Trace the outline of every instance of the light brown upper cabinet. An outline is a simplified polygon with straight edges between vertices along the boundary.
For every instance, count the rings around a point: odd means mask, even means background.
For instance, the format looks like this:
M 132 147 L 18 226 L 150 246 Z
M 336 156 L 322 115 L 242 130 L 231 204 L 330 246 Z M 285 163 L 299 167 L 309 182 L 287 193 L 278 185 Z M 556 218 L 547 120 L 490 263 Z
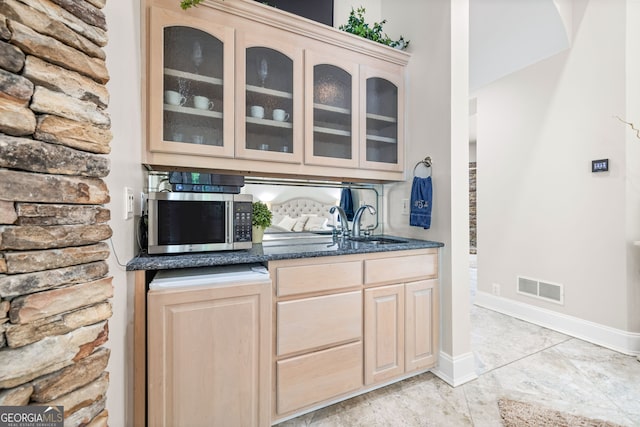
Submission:
M 152 169 L 167 170 L 178 168 L 218 171 L 250 175 L 341 180 L 395 181 L 404 180 L 404 81 L 408 54 L 253 1 L 210 1 L 183 12 L 175 0 L 143 0 L 146 20 L 147 79 L 145 104 L 147 123 L 143 162 Z
M 236 98 L 236 157 L 259 160 L 301 163 L 302 159 L 303 121 L 303 80 L 302 49 L 293 43 L 290 37 L 280 31 L 264 31 L 258 32 L 238 31 L 236 39 L 236 81 L 237 85 Z
M 378 64 L 366 57 L 354 56 L 345 59 L 338 54 L 321 54 L 307 49 L 305 53 L 305 95 L 306 129 L 305 163 L 340 167 L 403 172 L 404 161 L 404 67 L 391 64 Z
M 362 66 L 360 70 L 361 97 L 360 144 L 360 167 L 367 169 L 398 171 L 403 171 L 404 159 L 404 84 L 403 71 L 401 67 L 392 67 L 388 70 L 383 70 L 370 66 Z
M 154 35 L 149 38 L 150 59 L 149 64 L 149 94 L 148 147 L 151 152 L 178 153 L 200 156 L 232 157 L 234 153 L 234 123 L 233 96 L 234 64 L 233 59 L 234 29 L 193 18 L 188 18 L 179 12 L 173 12 L 154 7 L 150 12 L 149 32 Z
M 305 106 L 306 118 L 306 139 L 305 163 L 310 164 L 357 168 L 359 159 L 357 126 L 359 113 L 358 82 L 358 65 L 351 60 L 343 59 L 338 55 L 322 54 L 307 49 L 305 53 L 305 62 L 306 102 Z

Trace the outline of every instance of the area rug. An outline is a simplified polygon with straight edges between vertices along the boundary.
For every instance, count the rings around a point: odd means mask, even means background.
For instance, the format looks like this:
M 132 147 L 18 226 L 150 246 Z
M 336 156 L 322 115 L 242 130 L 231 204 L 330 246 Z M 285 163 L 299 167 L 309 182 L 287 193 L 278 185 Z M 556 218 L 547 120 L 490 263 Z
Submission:
M 546 427 L 550 426 L 561 427 L 623 427 L 617 424 L 597 419 L 592 419 L 577 415 L 573 415 L 536 405 L 503 398 L 498 401 L 498 405 L 503 422 L 506 427 Z

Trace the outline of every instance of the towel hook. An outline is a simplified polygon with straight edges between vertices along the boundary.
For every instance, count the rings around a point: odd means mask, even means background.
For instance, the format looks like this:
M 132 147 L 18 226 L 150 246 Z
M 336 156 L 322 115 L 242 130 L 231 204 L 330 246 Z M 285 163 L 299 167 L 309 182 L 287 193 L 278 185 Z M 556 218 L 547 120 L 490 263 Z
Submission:
M 432 161 L 431 157 L 427 156 L 416 164 L 413 171 L 413 175 L 415 176 L 416 169 L 421 165 L 428 169 L 428 173 L 427 177 L 431 175 Z

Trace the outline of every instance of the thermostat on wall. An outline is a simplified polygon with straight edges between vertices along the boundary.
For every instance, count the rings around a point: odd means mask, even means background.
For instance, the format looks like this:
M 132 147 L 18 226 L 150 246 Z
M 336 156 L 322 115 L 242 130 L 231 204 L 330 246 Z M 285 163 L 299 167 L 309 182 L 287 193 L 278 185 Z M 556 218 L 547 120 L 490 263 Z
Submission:
M 601 159 L 599 160 L 592 160 L 592 172 L 601 172 L 608 171 L 608 160 L 610 159 Z

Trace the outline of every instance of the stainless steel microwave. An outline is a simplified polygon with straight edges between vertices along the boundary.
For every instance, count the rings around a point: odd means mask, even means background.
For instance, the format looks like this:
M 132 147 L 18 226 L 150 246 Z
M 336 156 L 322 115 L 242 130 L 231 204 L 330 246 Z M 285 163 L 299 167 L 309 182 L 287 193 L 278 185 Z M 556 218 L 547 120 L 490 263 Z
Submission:
M 252 245 L 252 196 L 247 194 L 168 192 L 155 192 L 148 195 L 148 254 L 154 254 L 251 249 Z

